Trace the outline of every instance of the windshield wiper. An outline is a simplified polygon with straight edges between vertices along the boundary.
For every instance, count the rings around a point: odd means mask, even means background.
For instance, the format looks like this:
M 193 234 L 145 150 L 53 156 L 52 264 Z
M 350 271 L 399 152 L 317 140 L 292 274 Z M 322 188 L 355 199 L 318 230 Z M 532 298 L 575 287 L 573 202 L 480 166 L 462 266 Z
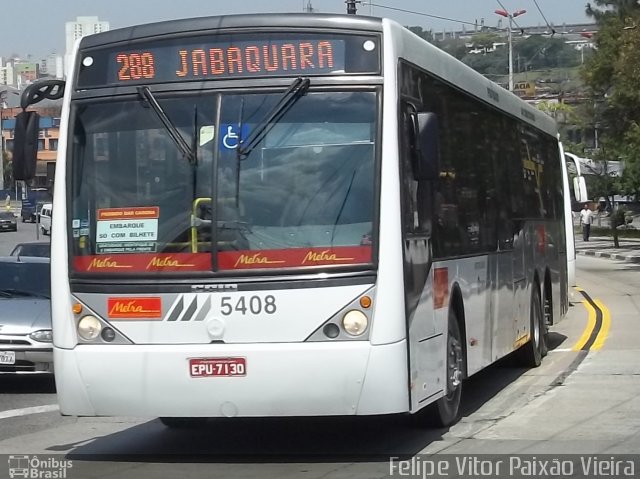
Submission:
M 150 90 L 147 86 L 137 87 L 138 94 L 146 100 L 165 128 L 173 141 L 179 150 L 188 160 L 191 163 L 195 161 L 195 155 L 193 150 L 184 139 L 178 130 L 168 117 Z
M 22 290 L 14 289 L 2 289 L 0 292 L 0 296 L 8 298 L 19 296 L 26 297 L 37 297 L 49 299 L 49 296 L 44 294 L 31 291 Z
M 298 77 L 293 82 L 277 103 L 265 116 L 258 124 L 259 126 L 244 140 L 240 137 L 237 151 L 238 159 L 245 159 L 283 116 L 308 90 L 310 85 L 310 80 L 307 78 Z M 241 117 L 239 129 L 241 135 L 242 130 L 242 119 Z

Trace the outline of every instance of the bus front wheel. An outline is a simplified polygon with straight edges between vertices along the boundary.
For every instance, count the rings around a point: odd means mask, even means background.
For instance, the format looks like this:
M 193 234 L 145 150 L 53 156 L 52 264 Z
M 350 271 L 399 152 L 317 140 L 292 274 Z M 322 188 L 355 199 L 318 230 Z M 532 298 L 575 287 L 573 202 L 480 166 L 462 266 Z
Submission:
M 427 407 L 426 413 L 426 421 L 428 425 L 438 427 L 447 427 L 457 422 L 459 418 L 462 392 L 462 382 L 464 375 L 464 366 L 465 362 L 463 345 L 463 341 L 456 313 L 451 309 L 448 318 L 446 370 L 446 386 L 445 395 L 434 403 Z

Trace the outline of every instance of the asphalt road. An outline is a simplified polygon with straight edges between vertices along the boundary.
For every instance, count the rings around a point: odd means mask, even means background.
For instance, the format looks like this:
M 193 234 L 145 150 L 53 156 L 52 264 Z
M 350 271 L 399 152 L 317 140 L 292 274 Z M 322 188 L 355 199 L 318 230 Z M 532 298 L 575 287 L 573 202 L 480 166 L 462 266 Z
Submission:
M 8 231 L 0 231 L 0 256 L 8 256 L 16 244 L 21 242 L 44 241 L 50 241 L 49 236 L 44 236 L 39 232 L 35 223 L 21 223 L 18 217 L 18 232 Z

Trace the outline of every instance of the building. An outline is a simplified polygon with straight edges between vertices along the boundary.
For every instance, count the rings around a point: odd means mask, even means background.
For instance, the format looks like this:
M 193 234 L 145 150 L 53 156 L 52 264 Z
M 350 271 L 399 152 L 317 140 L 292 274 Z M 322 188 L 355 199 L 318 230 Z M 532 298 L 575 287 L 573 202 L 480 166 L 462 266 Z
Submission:
M 14 74 L 13 65 L 9 63 L 4 63 L 0 58 L 0 85 L 13 85 Z
M 40 65 L 40 75 L 45 76 L 52 77 L 60 79 L 64 78 L 64 56 L 57 54 L 53 53 L 42 59 Z
M 75 19 L 77 20 L 70 22 L 66 22 L 65 27 L 66 50 L 65 53 L 64 67 L 65 75 L 71 70 L 71 57 L 74 45 L 77 40 L 85 36 L 110 30 L 109 22 L 104 21 L 100 21 L 98 17 L 92 16 L 82 16 Z
M 34 62 L 25 62 L 17 60 L 13 62 L 15 82 L 11 83 L 17 87 L 17 88 L 21 88 L 25 85 L 31 84 L 37 80 L 40 76 L 39 65 Z

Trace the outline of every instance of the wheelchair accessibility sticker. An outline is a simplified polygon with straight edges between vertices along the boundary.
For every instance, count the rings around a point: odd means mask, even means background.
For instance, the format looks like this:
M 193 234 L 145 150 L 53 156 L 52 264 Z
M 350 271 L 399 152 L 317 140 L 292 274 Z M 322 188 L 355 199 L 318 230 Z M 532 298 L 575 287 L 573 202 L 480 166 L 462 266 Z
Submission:
M 240 125 L 236 123 L 237 124 L 222 124 L 220 128 L 220 148 L 230 150 L 237 149 L 241 138 L 244 140 L 249 136 L 250 130 L 249 126 L 245 124 L 242 127 L 242 131 L 240 135 Z

